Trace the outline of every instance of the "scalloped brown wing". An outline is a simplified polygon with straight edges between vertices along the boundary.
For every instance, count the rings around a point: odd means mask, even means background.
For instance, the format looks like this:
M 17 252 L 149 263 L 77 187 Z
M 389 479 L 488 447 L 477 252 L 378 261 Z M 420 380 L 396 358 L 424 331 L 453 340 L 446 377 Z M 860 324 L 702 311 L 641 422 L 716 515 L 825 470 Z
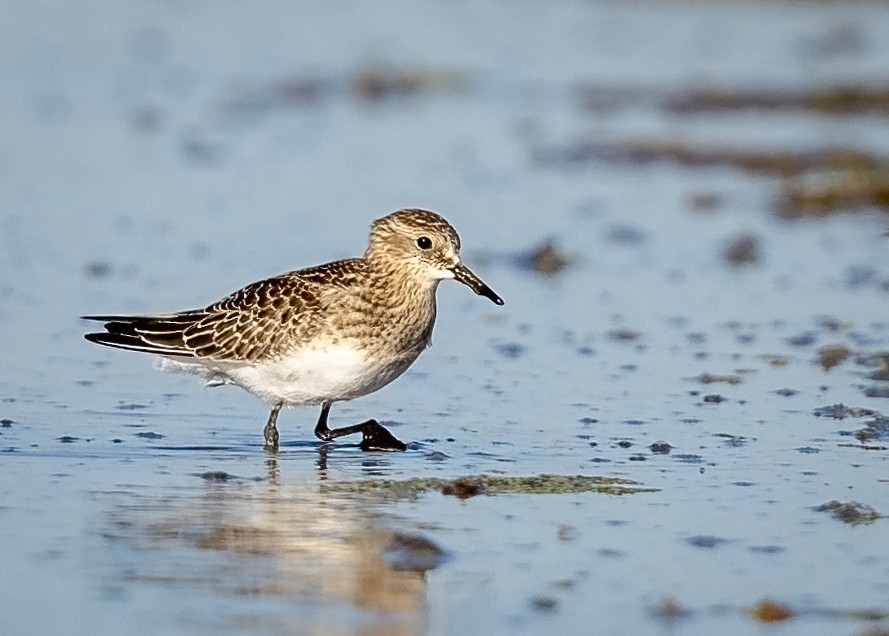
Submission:
M 207 308 L 204 316 L 186 328 L 183 333 L 184 345 L 197 357 L 225 360 L 243 360 L 254 361 L 276 357 L 282 354 L 296 342 L 310 339 L 326 320 L 325 308 L 333 290 L 346 288 L 358 281 L 356 273 L 364 267 L 363 260 L 349 259 L 294 272 L 248 285 Z
M 86 339 L 103 345 L 164 355 L 236 361 L 256 361 L 280 356 L 296 342 L 310 339 L 328 320 L 326 306 L 344 290 L 357 283 L 367 263 L 360 259 L 348 259 L 292 272 L 250 284 L 206 308 L 166 315 L 146 316 L 87 316 L 83 318 L 105 322 L 106 332 L 87 334 Z

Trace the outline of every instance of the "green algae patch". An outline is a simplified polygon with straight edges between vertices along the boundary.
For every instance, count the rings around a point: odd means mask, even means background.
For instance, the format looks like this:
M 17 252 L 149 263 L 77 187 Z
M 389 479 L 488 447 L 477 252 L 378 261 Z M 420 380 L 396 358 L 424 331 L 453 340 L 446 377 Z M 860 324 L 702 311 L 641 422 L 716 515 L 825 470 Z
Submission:
M 511 477 L 482 474 L 458 477 L 454 479 L 430 478 L 412 478 L 404 480 L 366 480 L 350 482 L 328 482 L 321 485 L 323 492 L 375 494 L 387 499 L 404 499 L 415 498 L 428 492 L 438 492 L 463 499 L 480 495 L 522 494 L 545 495 L 574 494 L 591 492 L 614 495 L 623 495 L 644 492 L 654 492 L 658 489 L 644 487 L 631 480 L 597 476 L 544 474 L 524 477 Z
M 680 114 L 694 114 L 725 111 L 738 111 L 749 110 L 803 112 L 833 115 L 889 115 L 889 89 L 859 84 L 840 85 L 817 87 L 813 89 L 777 91 L 747 90 L 717 87 L 705 87 L 671 96 L 664 100 L 664 106 L 668 111 Z
M 828 512 L 836 519 L 850 525 L 864 525 L 873 523 L 884 516 L 880 514 L 871 506 L 857 502 L 841 502 L 833 500 L 814 508 L 817 512 Z
M 825 417 L 841 420 L 847 418 L 860 418 L 880 415 L 877 411 L 861 407 L 849 407 L 840 402 L 836 404 L 823 406 L 814 409 L 813 414 L 817 417 Z

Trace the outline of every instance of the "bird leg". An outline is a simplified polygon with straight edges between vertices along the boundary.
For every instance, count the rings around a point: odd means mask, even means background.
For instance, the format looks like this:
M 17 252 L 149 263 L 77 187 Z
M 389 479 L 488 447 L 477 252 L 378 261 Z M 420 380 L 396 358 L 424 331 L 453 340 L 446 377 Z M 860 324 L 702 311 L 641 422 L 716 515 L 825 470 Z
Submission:
M 264 446 L 267 451 L 274 452 L 278 450 L 279 433 L 276 427 L 277 416 L 283 405 L 282 403 L 277 403 L 272 408 L 266 425 L 264 429 L 264 436 L 265 442 Z
M 322 406 L 321 413 L 314 432 L 316 436 L 323 441 L 330 441 L 343 436 L 360 432 L 363 436 L 360 447 L 364 451 L 378 450 L 393 451 L 403 451 L 407 449 L 407 445 L 397 439 L 386 429 L 379 424 L 374 418 L 359 424 L 335 429 L 329 428 L 327 422 L 331 403 L 326 401 Z

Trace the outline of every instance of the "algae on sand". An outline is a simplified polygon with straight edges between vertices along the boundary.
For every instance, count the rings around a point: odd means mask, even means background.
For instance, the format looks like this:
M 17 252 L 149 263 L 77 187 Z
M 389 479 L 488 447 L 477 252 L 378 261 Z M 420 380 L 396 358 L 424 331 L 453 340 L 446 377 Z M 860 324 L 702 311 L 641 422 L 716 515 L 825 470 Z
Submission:
M 517 494 L 566 494 L 590 492 L 618 495 L 657 491 L 652 488 L 646 488 L 631 480 L 597 476 L 544 474 L 524 477 L 513 477 L 482 474 L 448 479 L 428 477 L 420 477 L 403 480 L 368 480 L 341 482 L 324 482 L 321 489 L 328 492 L 343 492 L 367 494 L 377 494 L 388 499 L 413 498 L 430 491 L 437 491 L 443 494 L 466 498 L 478 495 Z

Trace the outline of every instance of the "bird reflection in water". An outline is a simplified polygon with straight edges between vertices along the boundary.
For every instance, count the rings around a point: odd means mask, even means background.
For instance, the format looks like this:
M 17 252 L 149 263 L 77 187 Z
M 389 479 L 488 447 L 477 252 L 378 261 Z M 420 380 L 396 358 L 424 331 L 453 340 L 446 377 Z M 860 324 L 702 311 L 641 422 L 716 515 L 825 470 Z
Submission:
M 241 478 L 222 473 L 204 473 L 196 488 L 179 489 L 159 495 L 155 503 L 119 492 L 114 497 L 125 497 L 114 505 L 109 538 L 135 544 L 124 579 L 126 585 L 148 584 L 210 590 L 217 599 L 207 599 L 208 607 L 219 607 L 219 596 L 228 599 L 224 605 L 238 624 L 292 626 L 297 633 L 362 633 L 393 636 L 423 632 L 426 619 L 426 572 L 441 563 L 445 553 L 430 540 L 412 532 L 396 531 L 397 519 L 386 515 L 379 501 L 338 488 L 335 493 L 323 487 L 329 476 L 325 447 L 320 446 L 315 480 L 288 480 L 280 474 L 287 467 L 276 456 L 266 459 L 266 477 L 258 479 Z M 132 562 L 148 552 L 156 556 L 157 548 L 165 551 L 164 559 L 146 558 L 140 565 Z M 293 601 L 278 604 L 256 603 L 256 597 Z M 222 557 L 207 559 L 208 551 Z M 217 613 L 212 620 L 217 625 L 221 617 Z

